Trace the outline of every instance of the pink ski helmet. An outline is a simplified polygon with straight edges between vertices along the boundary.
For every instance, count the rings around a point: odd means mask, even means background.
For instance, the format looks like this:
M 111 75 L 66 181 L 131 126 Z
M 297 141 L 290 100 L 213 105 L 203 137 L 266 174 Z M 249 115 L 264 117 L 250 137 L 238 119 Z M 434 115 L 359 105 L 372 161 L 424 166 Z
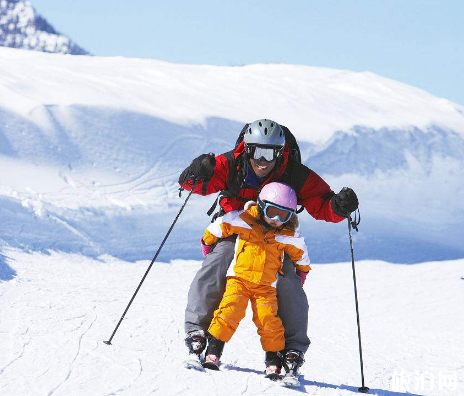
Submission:
M 293 188 L 286 184 L 278 182 L 271 182 L 263 187 L 259 195 L 259 200 L 263 202 L 267 202 L 275 204 L 289 209 L 296 210 L 297 206 L 297 196 L 295 191 Z

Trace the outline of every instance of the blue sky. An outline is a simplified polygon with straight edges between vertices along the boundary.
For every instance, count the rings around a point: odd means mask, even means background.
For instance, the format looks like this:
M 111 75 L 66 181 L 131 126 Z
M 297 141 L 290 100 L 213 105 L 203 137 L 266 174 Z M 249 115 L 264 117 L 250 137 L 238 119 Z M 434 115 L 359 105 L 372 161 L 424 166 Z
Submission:
M 95 55 L 153 58 L 179 63 L 226 65 L 239 65 L 255 63 L 278 63 L 301 64 L 359 71 L 370 71 L 426 90 L 437 96 L 446 98 L 464 105 L 464 0 L 203 0 L 199 1 L 179 0 L 79 0 L 31 0 L 34 7 L 58 29 Z

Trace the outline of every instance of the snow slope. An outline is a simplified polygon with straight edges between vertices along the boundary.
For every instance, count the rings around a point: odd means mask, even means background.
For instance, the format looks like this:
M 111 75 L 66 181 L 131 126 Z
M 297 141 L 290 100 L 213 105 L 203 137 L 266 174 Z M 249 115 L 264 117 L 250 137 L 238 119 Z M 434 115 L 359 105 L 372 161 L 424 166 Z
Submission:
M 325 178 L 336 191 L 347 185 L 353 187 L 359 195 L 363 220 L 357 239 L 357 257 L 409 263 L 464 257 L 464 240 L 460 231 L 464 220 L 464 188 L 462 182 L 464 159 L 464 108 L 418 89 L 373 74 L 291 65 L 253 65 L 241 67 L 224 67 L 171 64 L 154 60 L 66 56 L 0 48 L 0 238 L 10 246 L 41 251 L 51 249 L 94 256 L 107 253 L 129 261 L 151 258 L 182 203 L 177 194 L 177 176 L 193 157 L 205 152 L 221 153 L 232 147 L 243 124 L 261 117 L 269 117 L 291 128 L 300 142 L 305 163 Z M 196 240 L 209 220 L 205 214 L 214 198 L 194 197 L 162 252 L 161 260 L 201 258 Z M 346 224 L 324 224 L 302 214 L 301 223 L 315 262 L 346 261 Z
M 301 393 L 322 396 L 354 396 L 360 383 L 356 322 L 350 264 L 315 265 L 305 285 L 310 305 L 309 334 L 312 342 L 302 369 L 302 387 L 296 391 L 280 388 L 262 376 L 264 356 L 249 312 L 224 352 L 222 372 L 201 373 L 179 368 L 185 352 L 183 344 L 183 313 L 189 283 L 200 266 L 200 262 L 179 260 L 155 264 L 110 346 L 101 343 L 107 340 L 147 267 L 148 262 L 128 263 L 106 256 L 93 259 L 79 255 L 53 252 L 49 254 L 28 253 L 15 249 L 5 249 L 5 261 L 17 275 L 14 279 L 0 284 L 0 335 L 0 394 L 13 396 L 142 395 L 289 395 Z M 376 261 L 358 262 L 357 269 L 366 383 L 372 390 L 370 394 L 386 396 L 461 396 L 464 392 L 464 377 L 462 333 L 464 322 L 462 303 L 464 295 L 463 260 L 403 266 Z
M 206 151 L 221 152 L 231 148 L 243 123 L 262 117 L 271 117 L 292 129 L 299 139 L 305 163 L 325 177 L 335 190 L 350 184 L 359 194 L 363 219 L 354 243 L 356 259 L 382 259 L 400 263 L 428 262 L 409 266 L 370 260 L 357 262 L 366 382 L 380 396 L 451 396 L 463 394 L 462 334 L 464 197 L 462 171 L 464 164 L 464 109 L 444 99 L 373 74 L 289 65 L 259 65 L 228 67 L 176 65 L 152 60 L 66 56 L 0 48 L 0 335 L 0 395 L 201 395 L 212 392 L 219 395 L 295 394 L 262 378 L 263 355 L 249 314 L 224 353 L 222 372 L 206 374 L 179 369 L 183 354 L 183 315 L 189 283 L 200 266 L 199 234 L 209 221 L 204 213 L 214 198 L 192 197 L 110 347 L 101 342 L 108 338 L 182 203 L 177 194 L 177 176 L 193 157 Z M 310 303 L 309 335 L 312 341 L 303 370 L 302 393 L 344 396 L 353 394 L 360 384 L 355 315 L 350 264 L 314 265 L 305 287 Z M 308 215 L 299 216 L 313 262 L 346 262 L 350 256 L 346 222 L 336 225 L 313 221 Z M 460 259 L 452 261 L 429 262 L 436 259 Z

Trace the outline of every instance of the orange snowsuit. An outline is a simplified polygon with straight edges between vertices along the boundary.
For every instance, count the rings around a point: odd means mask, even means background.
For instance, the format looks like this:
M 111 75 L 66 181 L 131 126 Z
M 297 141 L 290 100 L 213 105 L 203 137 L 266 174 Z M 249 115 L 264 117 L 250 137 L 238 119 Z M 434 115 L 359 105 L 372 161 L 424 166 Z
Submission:
M 244 316 L 249 300 L 251 300 L 253 315 L 253 321 L 257 327 L 263 349 L 267 351 L 280 351 L 285 347 L 284 330 L 281 320 L 277 315 L 277 298 L 275 286 L 277 275 L 281 270 L 284 253 L 287 253 L 298 269 L 306 273 L 310 270 L 308 253 L 303 237 L 291 228 L 285 226 L 279 229 L 264 227 L 259 221 L 259 212 L 256 204 L 243 211 L 232 211 L 219 218 L 206 229 L 203 238 L 204 243 L 208 245 L 214 244 L 218 239 L 237 234 L 234 259 L 229 268 L 226 289 L 219 307 L 215 312 L 208 330 L 210 334 L 222 341 L 226 342 L 230 340 Z

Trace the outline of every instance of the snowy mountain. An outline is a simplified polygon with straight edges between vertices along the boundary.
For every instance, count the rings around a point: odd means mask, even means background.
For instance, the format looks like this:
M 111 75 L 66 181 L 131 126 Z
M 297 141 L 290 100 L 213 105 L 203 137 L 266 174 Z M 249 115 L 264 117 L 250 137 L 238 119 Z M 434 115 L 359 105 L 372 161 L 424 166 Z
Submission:
M 262 377 L 264 355 L 249 312 L 223 354 L 221 371 L 203 373 L 180 368 L 186 349 L 183 342 L 183 317 L 189 284 L 200 265 L 199 237 L 209 220 L 205 213 L 214 198 L 192 196 L 110 346 L 102 343 L 107 340 L 186 196 L 178 197 L 177 176 L 196 154 L 227 151 L 245 122 L 268 116 L 289 127 L 299 140 L 305 163 L 324 177 L 336 191 L 347 184 L 358 192 L 362 217 L 360 232 L 354 235 L 366 383 L 372 396 L 463 396 L 462 334 L 464 190 L 461 173 L 464 166 L 464 108 L 415 88 L 372 74 L 289 65 L 257 65 L 230 67 L 178 65 L 153 60 L 65 56 L 0 47 L 0 335 L 0 395 L 183 395 L 291 395 L 297 392 L 321 396 L 348 396 L 356 394 L 360 381 L 357 332 L 346 221 L 337 225 L 316 221 L 303 213 L 300 218 L 312 262 L 337 264 L 314 264 L 304 286 L 309 302 L 309 333 L 312 343 L 301 371 L 301 387 L 293 391 L 282 387 Z
M 57 53 L 77 55 L 88 55 L 89 53 L 64 35 L 56 31 L 54 28 L 46 19 L 39 15 L 29 1 L 13 0 L 0 0 L 0 46 L 25 49 L 53 53 Z
M 348 184 L 358 192 L 363 223 L 356 237 L 356 258 L 414 263 L 422 261 L 463 258 L 464 246 L 461 230 L 464 219 L 464 188 L 462 182 L 464 159 L 464 108 L 420 90 L 373 74 L 290 65 L 253 65 L 242 67 L 224 67 L 172 64 L 153 60 L 65 56 L 5 49 L 0 49 L 0 181 L 0 236 L 9 246 L 44 251 L 52 249 L 95 256 L 108 254 L 128 260 L 146 259 L 152 256 L 182 203 L 178 196 L 177 178 L 181 170 L 197 155 L 204 152 L 223 152 L 232 147 L 243 124 L 262 117 L 272 118 L 290 128 L 299 140 L 305 163 L 326 179 L 335 191 Z M 193 197 L 161 254 L 161 260 L 201 258 L 197 240 L 209 220 L 205 213 L 215 197 Z M 336 225 L 315 221 L 304 213 L 300 218 L 313 262 L 346 261 L 349 256 L 346 222 Z

